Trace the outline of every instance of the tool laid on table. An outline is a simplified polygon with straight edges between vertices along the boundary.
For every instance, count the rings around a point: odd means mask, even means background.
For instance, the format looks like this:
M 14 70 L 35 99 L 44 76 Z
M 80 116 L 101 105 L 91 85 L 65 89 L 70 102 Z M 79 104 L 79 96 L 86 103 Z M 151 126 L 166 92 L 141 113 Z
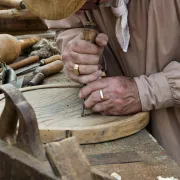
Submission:
M 10 35 L 6 34 L 0 34 L 0 52 L 0 60 L 1 62 L 5 62 L 6 64 L 10 64 L 14 62 L 19 56 L 22 50 L 26 49 L 26 48 L 30 47 L 40 41 L 40 38 L 38 37 L 33 37 L 28 39 L 22 40 L 18 40 L 14 37 Z
M 20 88 L 22 87 L 23 82 L 23 78 L 21 78 L 17 79 L 17 77 L 15 71 L 10 67 L 5 64 L 7 63 L 1 62 L 0 63 L 2 70 L 2 72 L 0 74 L 0 79 L 2 80 L 2 84 L 6 84 L 10 83 L 14 85 L 15 87 Z
M 46 65 L 35 70 L 33 74 L 34 76 L 29 82 L 27 85 L 29 86 L 33 86 L 42 84 L 43 80 L 44 82 L 45 77 L 47 77 L 60 72 L 63 69 L 64 65 L 62 61 L 58 60 L 55 61 L 50 63 Z
M 40 56 L 31 56 L 29 57 L 24 59 L 17 62 L 13 63 L 9 65 L 8 66 L 12 68 L 14 70 L 24 67 L 37 62 L 40 60 L 39 57 Z M 0 69 L 0 72 L 2 72 L 2 69 Z
M 22 9 L 26 9 L 26 8 L 22 0 L 1 0 L 0 2 L 0 6 L 4 7 L 13 8 Z
M 14 85 L 15 87 L 20 88 L 26 86 L 33 86 L 41 84 L 44 80 L 46 76 L 47 77 L 54 74 L 58 73 L 63 69 L 64 65 L 62 61 L 58 60 L 52 62 L 48 61 L 49 64 L 47 64 L 41 67 L 36 69 L 33 75 L 21 77 L 17 78 L 17 76 L 14 70 L 10 67 L 5 64 L 6 63 L 1 62 L 0 64 L 1 66 L 3 71 L 1 73 L 2 84 L 6 84 L 10 83 Z M 47 63 L 47 61 L 45 62 Z
M 46 59 L 43 59 L 35 63 L 30 66 L 25 67 L 25 60 L 23 64 L 23 60 L 19 62 L 15 63 L 17 64 L 20 63 L 22 64 L 21 68 L 15 71 L 16 73 L 16 75 L 20 75 L 28 72 L 35 69 L 35 68 L 46 65 L 57 60 L 61 60 L 62 59 L 61 55 L 55 55 L 51 57 Z M 12 65 L 13 67 L 13 64 Z

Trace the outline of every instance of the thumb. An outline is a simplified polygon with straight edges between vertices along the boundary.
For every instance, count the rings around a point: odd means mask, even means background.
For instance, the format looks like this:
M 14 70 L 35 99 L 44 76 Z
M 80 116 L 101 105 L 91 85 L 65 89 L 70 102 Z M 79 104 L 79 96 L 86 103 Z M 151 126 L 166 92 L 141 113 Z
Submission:
M 95 40 L 97 45 L 101 47 L 105 47 L 108 43 L 108 36 L 105 34 L 101 33 L 99 34 L 98 34 Z

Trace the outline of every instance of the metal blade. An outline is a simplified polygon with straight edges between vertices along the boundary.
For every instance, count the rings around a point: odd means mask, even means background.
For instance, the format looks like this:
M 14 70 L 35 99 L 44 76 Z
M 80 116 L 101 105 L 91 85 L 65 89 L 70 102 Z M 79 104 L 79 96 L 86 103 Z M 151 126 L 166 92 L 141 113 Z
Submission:
M 33 69 L 40 66 L 40 64 L 39 63 L 35 63 L 30 66 L 24 67 L 19 69 L 15 71 L 16 75 L 18 75 L 28 72 Z
M 90 164 L 94 166 L 99 165 L 116 164 L 134 163 L 139 162 L 143 162 L 143 158 L 135 151 L 127 151 L 125 152 L 110 153 L 98 154 L 89 155 L 86 157 L 88 157 Z
M 22 78 L 19 78 L 15 81 L 9 82 L 17 88 L 21 88 L 23 84 L 24 77 L 20 77 Z

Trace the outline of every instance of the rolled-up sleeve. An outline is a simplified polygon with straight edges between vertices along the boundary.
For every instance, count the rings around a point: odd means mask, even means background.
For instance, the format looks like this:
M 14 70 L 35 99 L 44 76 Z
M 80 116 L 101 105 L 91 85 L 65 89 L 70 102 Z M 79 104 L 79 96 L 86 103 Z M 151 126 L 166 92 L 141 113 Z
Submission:
M 163 71 L 159 73 L 153 74 L 149 76 L 142 75 L 142 76 L 134 78 L 138 87 L 141 101 L 142 109 L 144 111 L 150 111 L 152 110 L 166 108 L 176 106 L 180 107 L 180 63 L 173 61 L 166 66 Z

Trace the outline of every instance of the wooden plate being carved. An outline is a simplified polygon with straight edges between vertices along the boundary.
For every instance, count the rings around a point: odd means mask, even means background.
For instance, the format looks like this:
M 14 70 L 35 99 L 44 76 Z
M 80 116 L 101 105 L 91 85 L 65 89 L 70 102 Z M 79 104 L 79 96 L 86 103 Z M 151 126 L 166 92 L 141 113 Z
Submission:
M 76 136 L 81 144 L 94 143 L 103 142 L 116 139 L 127 136 L 131 135 L 138 132 L 144 128 L 148 124 L 149 120 L 149 113 L 139 113 L 135 115 L 131 116 L 105 116 L 97 114 L 93 114 L 90 112 L 85 112 L 88 114 L 84 117 L 81 117 L 81 111 L 82 101 L 78 98 L 79 88 L 70 88 L 48 87 L 50 88 L 26 89 L 22 90 L 24 95 L 27 100 L 32 106 L 35 111 L 38 121 L 40 132 L 41 138 L 44 143 L 61 140 L 62 139 L 73 136 Z M 0 112 L 2 112 L 5 103 L 3 98 L 1 98 L 0 105 Z

